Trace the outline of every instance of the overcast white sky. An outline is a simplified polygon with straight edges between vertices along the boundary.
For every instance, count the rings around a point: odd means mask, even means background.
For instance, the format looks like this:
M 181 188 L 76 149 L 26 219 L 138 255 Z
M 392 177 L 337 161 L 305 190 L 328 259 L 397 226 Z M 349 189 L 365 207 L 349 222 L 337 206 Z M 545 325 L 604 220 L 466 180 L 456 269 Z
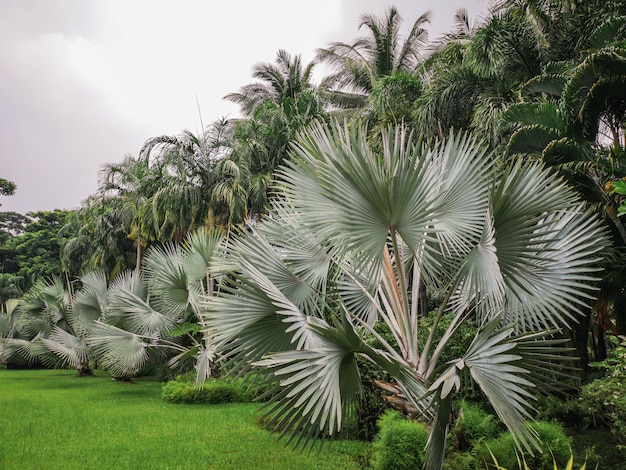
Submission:
M 489 0 L 397 0 L 393 2 L 374 0 L 318 0 L 314 2 L 278 0 L 0 0 L 0 177 L 16 182 L 18 189 L 13 197 L 0 197 L 1 211 L 28 211 L 77 208 L 84 199 L 96 190 L 99 170 L 104 163 L 119 161 L 127 154 L 136 155 L 147 138 L 164 134 L 173 135 L 186 128 L 196 133 L 201 130 L 196 95 L 205 125 L 221 116 L 237 116 L 237 106 L 222 100 L 223 96 L 252 81 L 251 70 L 255 62 L 273 62 L 278 49 L 285 49 L 293 55 L 301 53 L 304 64 L 312 59 L 316 49 L 335 41 L 352 42 L 359 34 L 357 27 L 359 15 L 368 11 L 381 16 L 391 3 L 397 7 L 407 27 L 428 9 L 433 12 L 433 21 L 428 29 L 431 40 L 448 31 L 458 7 L 467 7 L 471 17 L 487 15 Z

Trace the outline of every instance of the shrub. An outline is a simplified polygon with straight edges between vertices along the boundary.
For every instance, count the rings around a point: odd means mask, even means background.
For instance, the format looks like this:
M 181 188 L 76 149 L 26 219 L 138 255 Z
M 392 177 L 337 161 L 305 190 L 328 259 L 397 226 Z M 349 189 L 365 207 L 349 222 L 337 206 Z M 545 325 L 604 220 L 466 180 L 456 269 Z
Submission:
M 379 432 L 373 446 L 373 468 L 377 470 L 387 470 L 418 469 L 422 467 L 426 445 L 429 432 L 421 422 L 405 419 L 398 411 L 387 411 L 379 420 Z
M 605 376 L 597 379 L 589 384 L 582 387 L 580 400 L 582 408 L 590 415 L 595 424 L 605 425 L 611 430 L 622 445 L 626 445 L 626 395 L 624 391 L 624 385 L 626 381 L 626 342 L 623 342 L 609 354 L 608 358 L 604 362 L 593 364 L 606 370 Z
M 490 414 L 478 405 L 467 401 L 462 401 L 457 406 L 459 412 L 459 416 L 454 425 L 451 431 L 452 435 L 451 440 L 453 447 L 458 451 L 464 451 L 475 445 L 482 440 L 491 439 L 497 437 L 501 430 L 499 422 L 494 415 Z
M 187 376 L 180 376 L 175 379 L 164 384 L 162 388 L 162 399 L 172 403 L 199 404 L 218 404 L 223 403 L 252 401 L 253 397 L 253 393 L 239 380 L 212 379 L 206 382 L 202 388 L 197 388 L 192 380 Z
M 560 467 L 567 462 L 571 455 L 570 439 L 565 434 L 561 424 L 542 421 L 538 421 L 530 424 L 531 428 L 537 432 L 541 441 L 542 452 L 534 450 L 534 455 L 524 452 L 523 459 L 531 470 L 553 470 L 555 463 Z M 496 468 L 493 458 L 497 460 L 499 466 L 509 469 L 515 469 L 520 468 L 518 459 L 517 450 L 512 435 L 508 433 L 503 433 L 497 438 L 486 440 L 478 444 L 476 448 L 476 468 L 482 468 L 491 469 Z
M 567 427 L 581 431 L 587 427 L 589 423 L 589 419 L 588 414 L 578 398 L 550 396 L 540 397 L 538 403 L 538 414 L 537 419 L 547 421 L 557 421 L 563 424 Z

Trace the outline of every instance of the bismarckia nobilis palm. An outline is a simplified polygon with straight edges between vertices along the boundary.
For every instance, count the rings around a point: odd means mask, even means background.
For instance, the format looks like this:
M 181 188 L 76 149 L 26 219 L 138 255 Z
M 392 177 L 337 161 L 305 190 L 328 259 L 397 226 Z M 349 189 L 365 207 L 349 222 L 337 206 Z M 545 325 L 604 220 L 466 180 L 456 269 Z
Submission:
M 501 171 L 495 169 L 490 156 L 469 136 L 460 133 L 432 147 L 421 144 L 400 125 L 383 132 L 381 151 L 376 153 L 368 144 L 364 128 L 319 124 L 300 136 L 290 164 L 277 175 L 277 193 L 270 216 L 255 229 L 233 241 L 230 251 L 237 266 L 219 295 L 207 300 L 205 316 L 216 341 L 223 346 L 232 366 L 260 373 L 275 385 L 267 408 L 273 424 L 291 435 L 297 445 L 305 445 L 311 438 L 336 434 L 358 405 L 362 390 L 357 356 L 367 359 L 394 378 L 402 394 L 431 426 L 424 468 L 434 469 L 442 466 L 452 402 L 463 381 L 472 381 L 480 388 L 521 448 L 534 449 L 536 438 L 526 426 L 536 382 L 551 382 L 558 376 L 553 364 L 565 349 L 553 331 L 573 321 L 591 297 L 593 275 L 599 252 L 606 243 L 600 223 L 590 216 L 566 185 L 538 163 L 517 162 Z M 441 338 L 435 341 L 436 324 L 423 347 L 418 347 L 418 290 L 430 284 L 445 288 L 447 293 L 437 315 L 452 313 L 454 319 Z M 464 355 L 444 364 L 440 357 L 463 323 L 472 319 L 478 326 L 473 340 Z M 397 346 L 389 344 L 373 329 L 377 321 L 387 323 Z M 380 348 L 364 340 L 368 336 L 378 337 Z

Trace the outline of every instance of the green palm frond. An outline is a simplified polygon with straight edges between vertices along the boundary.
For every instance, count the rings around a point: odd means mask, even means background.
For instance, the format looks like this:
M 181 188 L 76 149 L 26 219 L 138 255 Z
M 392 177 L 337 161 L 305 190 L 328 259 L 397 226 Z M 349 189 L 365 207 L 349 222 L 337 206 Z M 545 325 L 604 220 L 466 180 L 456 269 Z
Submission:
M 148 347 L 152 344 L 140 336 L 108 324 L 97 321 L 94 326 L 92 335 L 87 342 L 89 346 L 93 348 L 94 353 L 99 363 L 111 373 L 114 377 L 121 378 L 129 377 L 141 369 L 148 359 Z
M 609 19 L 603 22 L 601 26 L 596 29 L 589 38 L 588 41 L 590 48 L 598 50 L 608 46 L 616 41 L 620 32 L 623 31 L 626 25 L 626 17 L 618 16 Z
M 96 320 L 105 314 L 107 310 L 108 299 L 107 296 L 108 284 L 105 272 L 101 270 L 98 270 L 87 273 L 80 278 L 83 285 L 82 289 L 77 291 L 74 298 L 74 309 L 83 317 L 88 320 Z
M 70 365 L 77 369 L 89 362 L 90 354 L 85 340 L 59 328 L 55 327 L 47 338 L 42 338 L 41 341 L 51 352 L 61 359 L 63 365 Z
M 585 294 L 592 279 L 590 275 L 595 269 L 593 254 L 597 253 L 604 245 L 606 238 L 600 224 L 592 217 L 587 215 L 563 182 L 536 164 L 522 164 L 518 162 L 504 174 L 492 197 L 494 223 L 496 234 L 495 246 L 501 271 L 505 282 L 507 303 L 505 317 L 508 321 L 517 323 L 521 329 L 538 327 L 543 328 L 560 324 L 566 318 L 572 319 L 589 294 Z
M 525 421 L 531 418 L 531 400 L 535 399 L 529 390 L 534 384 L 526 377 L 529 371 L 518 365 L 522 357 L 512 353 L 516 345 L 511 339 L 514 326 L 508 326 L 498 329 L 500 321 L 496 318 L 480 329 L 470 347 L 456 367 L 464 366 L 468 368 L 473 379 L 483 391 L 499 417 L 511 432 L 517 444 L 524 447 L 532 454 L 534 446 L 539 451 L 537 438 L 525 425 Z
M 31 366 L 37 362 L 48 350 L 42 342 L 40 337 L 37 337 L 32 340 L 13 338 L 4 338 L 0 344 L 0 354 L 3 360 L 7 362 L 13 363 L 19 366 Z
M 190 300 L 190 289 L 188 276 L 184 264 L 184 256 L 181 248 L 173 244 L 150 248 L 144 260 L 144 270 L 150 286 L 151 295 L 157 305 L 172 318 L 183 317 L 189 308 Z
M 271 418 L 268 425 L 274 425 L 276 429 L 285 429 L 282 434 L 291 433 L 290 441 L 298 437 L 294 445 L 305 447 L 313 437 L 329 437 L 342 429 L 343 421 L 355 413 L 362 397 L 362 386 L 355 353 L 363 342 L 343 319 L 337 329 L 319 325 L 314 328 L 319 336 L 318 345 L 315 349 L 288 351 L 271 354 L 254 364 L 269 373 L 269 381 L 276 384 L 269 401 L 264 407 Z
M 159 336 L 166 333 L 174 328 L 176 323 L 182 320 L 179 315 L 175 312 L 163 310 L 163 313 L 156 310 L 150 306 L 149 302 L 129 291 L 121 290 L 116 293 L 111 300 L 111 307 L 123 320 L 124 326 L 128 331 L 138 335 L 150 337 Z
M 190 279 L 197 281 L 206 279 L 207 273 L 214 275 L 219 275 L 222 268 L 215 269 L 214 264 L 216 265 L 224 261 L 224 256 L 227 239 L 225 234 L 220 229 L 214 228 L 210 229 L 202 228 L 193 232 L 189 235 L 183 248 L 184 252 L 183 264 L 186 272 Z
M 521 90 L 522 96 L 527 97 L 545 94 L 557 99 L 561 97 L 566 83 L 566 78 L 563 74 L 557 73 L 545 73 L 538 76 L 534 77 L 525 84 Z
M 552 129 L 565 133 L 567 128 L 567 123 L 557 104 L 546 101 L 541 102 L 519 103 L 510 106 L 502 115 L 502 119 L 508 122 L 516 123 L 522 126 L 542 126 L 543 128 Z
M 576 316 L 582 314 L 582 309 L 593 299 L 594 283 L 600 280 L 592 275 L 599 270 L 599 250 L 608 242 L 607 233 L 601 223 L 593 216 L 584 212 L 583 205 L 578 205 L 568 210 L 556 211 L 545 217 L 535 231 L 535 247 L 529 249 L 527 261 L 521 261 L 527 268 L 518 263 L 517 271 L 525 273 L 527 283 L 507 283 L 511 291 L 507 296 L 508 303 L 504 317 L 505 321 L 518 324 L 520 329 L 524 331 L 556 327 L 576 321 Z
M 234 352 L 246 349 L 246 356 L 243 365 L 250 361 L 259 359 L 268 351 L 284 351 L 292 348 L 313 347 L 318 342 L 310 329 L 309 322 L 322 321 L 308 317 L 256 267 L 243 263 L 244 275 L 238 275 L 238 281 L 235 285 L 237 290 L 227 287 L 219 298 L 207 298 L 208 317 L 207 321 L 208 329 L 215 332 L 214 339 L 217 345 L 227 345 Z M 242 312 L 241 303 L 245 299 L 246 307 Z

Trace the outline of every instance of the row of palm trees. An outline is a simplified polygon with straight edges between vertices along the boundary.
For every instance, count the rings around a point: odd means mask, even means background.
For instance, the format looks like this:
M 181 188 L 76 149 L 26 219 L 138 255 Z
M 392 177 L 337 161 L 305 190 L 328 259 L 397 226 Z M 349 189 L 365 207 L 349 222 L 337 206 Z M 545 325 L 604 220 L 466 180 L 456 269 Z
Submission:
M 0 316 L 0 361 L 19 366 L 42 364 L 57 367 L 71 367 L 77 370 L 79 375 L 91 375 L 94 365 L 109 371 L 114 379 L 125 380 L 131 378 L 151 359 L 169 359 L 170 365 L 181 367 L 195 366 L 199 383 L 203 383 L 214 371 L 214 347 L 208 332 L 200 332 L 205 320 L 200 311 L 200 297 L 213 295 L 216 285 L 212 264 L 223 251 L 224 236 L 217 230 L 208 231 L 201 229 L 193 233 L 182 243 L 150 248 L 144 262 L 142 271 L 124 271 L 110 281 L 103 270 L 92 271 L 80 276 L 78 289 L 74 290 L 59 278 L 39 282 L 19 302 L 14 299 L 6 303 L 7 312 Z

